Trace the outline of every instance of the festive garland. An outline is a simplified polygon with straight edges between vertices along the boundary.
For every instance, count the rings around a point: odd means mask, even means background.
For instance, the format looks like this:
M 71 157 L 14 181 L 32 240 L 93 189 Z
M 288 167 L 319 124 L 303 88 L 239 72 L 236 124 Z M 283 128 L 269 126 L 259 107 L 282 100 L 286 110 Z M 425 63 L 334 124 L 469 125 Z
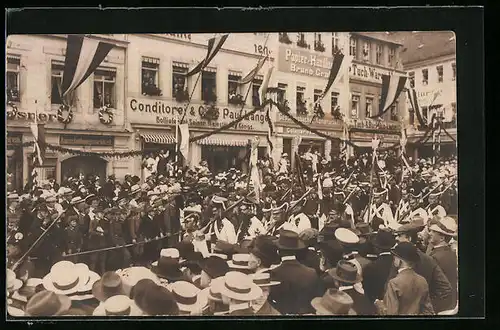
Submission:
M 107 105 L 105 105 L 100 108 L 98 114 L 100 122 L 105 125 L 110 125 L 113 121 L 113 115 L 112 111 L 109 106 L 109 104 Z M 106 117 L 107 114 L 107 119 Z
M 57 112 L 57 120 L 62 123 L 64 124 L 68 124 L 72 121 L 73 117 L 73 112 L 69 106 L 64 104 L 60 106 Z M 64 112 L 67 112 L 67 116 L 64 116 Z

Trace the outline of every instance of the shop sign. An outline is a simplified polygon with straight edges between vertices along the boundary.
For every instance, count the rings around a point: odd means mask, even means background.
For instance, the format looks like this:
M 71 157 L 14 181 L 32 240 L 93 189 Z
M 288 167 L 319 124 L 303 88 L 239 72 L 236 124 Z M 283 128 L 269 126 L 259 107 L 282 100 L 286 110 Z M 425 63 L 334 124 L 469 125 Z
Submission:
M 377 67 L 373 67 L 368 65 L 352 62 L 349 68 L 349 74 L 350 78 L 379 83 L 382 83 L 382 75 L 391 75 L 394 73 L 389 70 L 385 70 Z
M 349 128 L 364 129 L 377 129 L 394 131 L 398 131 L 400 130 L 400 126 L 399 124 L 395 124 L 380 120 L 364 119 L 351 119 L 348 123 Z
M 114 136 L 86 135 L 60 135 L 60 145 L 83 146 L 114 146 Z
M 138 98 L 128 98 L 128 117 L 132 124 L 152 124 L 170 126 L 175 126 L 182 118 L 185 109 L 185 105 L 172 101 Z M 188 107 L 184 123 L 189 124 L 189 127 L 203 128 L 210 129 L 219 128 L 239 118 L 240 118 L 240 109 L 232 109 L 225 107 L 216 107 L 219 111 L 219 117 L 217 120 L 209 121 L 201 117 L 207 106 L 202 104 L 191 103 Z M 267 125 L 265 121 L 265 114 L 259 111 L 239 122 L 234 128 L 234 126 L 228 130 L 255 131 L 267 131 Z M 250 110 L 244 108 L 242 115 L 247 114 Z
M 376 134 L 381 141 L 393 141 L 395 142 L 400 140 L 400 139 L 399 135 L 390 134 L 376 133 L 354 132 L 350 134 L 351 141 L 353 139 L 357 139 L 370 140 L 374 138 Z
M 284 134 L 300 136 L 315 136 L 319 138 L 324 138 L 319 136 L 314 133 L 304 129 L 288 127 L 283 127 L 283 132 Z M 342 132 L 338 132 L 326 131 L 322 130 L 319 132 L 329 136 L 340 137 L 341 133 Z
M 313 115 L 309 115 L 306 117 L 298 117 L 298 119 L 307 124 L 312 123 L 313 127 L 315 125 L 320 125 L 332 127 L 333 126 L 337 127 L 337 128 L 342 126 L 342 122 L 340 120 L 328 119 L 324 119 L 314 118 L 314 121 L 313 119 Z M 289 118 L 281 113 L 279 113 L 278 117 L 278 121 L 282 122 L 293 123 L 293 121 Z
M 318 55 L 310 52 L 281 46 L 279 49 L 278 64 L 278 70 L 284 72 L 296 73 L 308 76 L 328 79 L 333 62 L 333 58 Z
M 22 111 L 11 109 L 6 111 L 7 116 L 7 120 L 13 120 L 30 121 L 34 122 L 35 121 L 35 117 L 37 117 L 39 123 L 53 122 L 57 122 L 57 115 L 56 113 L 52 113 L 38 112 L 38 115 L 34 112 Z
M 7 145 L 18 145 L 22 144 L 22 136 L 20 135 L 11 135 L 7 134 Z

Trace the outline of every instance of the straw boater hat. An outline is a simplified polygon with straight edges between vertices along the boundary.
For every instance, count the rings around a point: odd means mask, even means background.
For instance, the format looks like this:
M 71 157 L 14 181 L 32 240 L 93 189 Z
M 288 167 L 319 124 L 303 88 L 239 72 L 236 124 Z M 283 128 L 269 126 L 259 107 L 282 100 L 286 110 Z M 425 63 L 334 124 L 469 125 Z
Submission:
M 250 276 L 239 272 L 228 272 L 224 278 L 224 284 L 221 288 L 221 294 L 231 299 L 242 301 L 252 301 L 258 299 L 262 294 L 262 290 L 259 286 L 255 284 Z
M 6 281 L 7 285 L 7 290 L 10 291 L 16 291 L 22 287 L 23 286 L 23 282 L 19 279 L 16 278 L 16 276 L 15 272 L 10 269 L 7 269 Z
M 311 306 L 320 314 L 325 315 L 356 315 L 355 311 L 352 308 L 354 302 L 352 298 L 346 293 L 340 290 L 328 289 L 322 297 L 318 297 L 314 298 L 311 302 Z
M 69 297 L 73 300 L 84 300 L 93 298 L 92 291 L 91 293 L 94 283 L 100 279 L 100 275 L 90 270 L 86 264 L 82 263 L 78 263 L 74 265 L 77 269 L 77 272 L 83 276 L 85 276 L 84 279 L 83 284 L 79 287 L 76 295 L 72 295 Z
M 86 201 L 80 196 L 75 196 L 77 197 L 73 197 L 70 202 L 71 205 L 77 205 Z
M 241 270 L 246 270 L 250 269 L 248 264 L 250 259 L 250 255 L 248 254 L 233 254 L 232 258 L 233 259 L 227 262 L 230 269 Z
M 433 222 L 433 223 L 429 228 L 430 231 L 434 231 L 450 237 L 456 237 L 457 231 L 457 226 L 456 222 L 453 218 L 449 217 L 442 217 L 444 218 L 439 218 L 438 221 Z
M 208 302 L 208 295 L 204 294 L 200 294 L 201 290 L 197 288 L 194 284 L 184 281 L 178 281 L 170 285 L 170 288 L 176 300 L 180 310 L 184 312 L 191 312 L 203 310 L 207 306 Z
M 135 303 L 132 299 L 125 295 L 115 295 L 110 297 L 100 304 L 97 307 L 93 312 L 93 316 L 105 316 L 109 317 L 116 316 L 140 316 L 143 314 L 141 310 Z
M 260 287 L 266 287 L 278 285 L 282 282 L 277 281 L 273 281 L 271 280 L 271 276 L 269 273 L 265 272 L 259 272 L 261 273 L 252 274 L 253 282 Z
M 67 296 L 54 293 L 54 292 L 44 290 L 39 292 L 32 296 L 26 305 L 25 310 L 26 316 L 38 317 L 47 316 L 57 316 L 65 314 L 71 307 L 71 300 Z
M 43 287 L 47 290 L 56 293 L 56 294 L 69 295 L 76 293 L 86 285 L 89 280 L 88 273 L 81 272 L 82 268 L 68 261 L 62 261 L 53 265 L 50 272 L 42 280 Z
M 212 280 L 208 289 L 208 299 L 212 301 L 222 302 L 223 300 L 221 293 L 222 287 L 225 283 L 225 279 L 224 276 L 222 276 Z
M 116 274 L 121 278 L 123 286 L 123 290 L 126 294 L 130 294 L 133 288 L 139 281 L 144 280 L 149 280 L 158 285 L 161 285 L 161 280 L 149 269 L 145 267 L 139 266 L 131 267 L 116 271 Z

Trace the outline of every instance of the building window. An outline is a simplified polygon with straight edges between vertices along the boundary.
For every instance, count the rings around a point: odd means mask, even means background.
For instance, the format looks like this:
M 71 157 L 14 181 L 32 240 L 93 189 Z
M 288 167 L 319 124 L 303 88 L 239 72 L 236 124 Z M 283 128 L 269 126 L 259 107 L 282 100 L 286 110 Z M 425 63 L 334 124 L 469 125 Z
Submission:
M 356 56 L 356 39 L 352 37 L 351 36 L 350 41 L 349 54 L 355 58 Z
M 382 64 L 383 49 L 382 45 L 376 45 L 376 64 Z
M 51 68 L 51 104 L 63 104 L 62 95 L 62 88 L 61 90 L 64 67 L 64 65 L 62 64 L 52 63 Z
M 243 97 L 241 94 L 239 81 L 241 80 L 241 74 L 234 73 L 230 73 L 228 76 L 228 103 L 232 104 L 241 105 L 243 101 Z
M 20 58 L 18 57 L 8 55 L 7 58 L 7 100 L 13 102 L 20 102 Z
M 369 61 L 370 57 L 370 43 L 366 41 L 363 44 L 363 60 L 365 61 Z
M 289 38 L 288 33 L 279 33 L 279 42 L 282 43 L 286 44 L 290 44 L 293 42 L 290 40 L 290 36 Z
M 371 98 L 367 97 L 366 100 L 365 113 L 365 117 L 367 118 L 372 116 L 373 114 L 373 98 Z
M 94 73 L 94 96 L 93 98 L 94 108 L 99 108 L 103 106 L 107 106 L 111 108 L 115 108 L 115 103 L 116 71 L 109 69 L 100 68 L 102 69 L 97 69 Z
M 315 103 L 320 97 L 322 93 L 322 90 L 318 89 L 314 89 L 314 94 L 313 99 Z
M 456 79 L 456 64 L 455 62 L 451 64 L 452 70 L 452 80 L 455 81 Z
M 394 66 L 395 64 L 395 49 L 394 47 L 390 47 L 389 50 L 389 56 L 388 60 L 389 62 L 389 66 Z
M 321 38 L 321 33 L 314 33 L 314 47 L 315 51 L 324 52 L 325 50 L 325 48 Z
M 298 33 L 297 38 L 297 46 L 302 48 L 306 48 L 309 49 L 310 47 L 307 43 L 305 39 L 305 33 Z
M 332 92 L 331 95 L 331 114 L 334 119 L 341 119 L 342 117 L 340 110 L 339 104 L 338 103 L 339 97 L 339 93 L 337 92 Z
M 438 78 L 438 83 L 442 83 L 443 81 L 443 66 L 441 65 L 436 67 Z
M 409 77 L 410 87 L 413 88 L 415 87 L 415 73 L 416 72 L 413 71 L 409 72 Z
M 157 96 L 161 95 L 161 91 L 159 88 L 159 70 L 160 60 L 155 58 L 146 57 L 142 57 L 141 91 L 142 95 Z
M 173 63 L 172 70 L 172 93 L 173 97 L 179 101 L 184 102 L 189 100 L 189 93 L 187 89 L 187 80 L 186 75 L 188 71 L 188 65 L 181 63 Z
M 393 121 L 397 121 L 399 120 L 398 111 L 398 102 L 396 102 L 391 106 L 390 113 L 390 120 Z
M 428 69 L 423 69 L 422 72 L 422 83 L 424 86 L 428 85 Z
M 307 115 L 307 108 L 305 98 L 305 87 L 299 86 L 297 86 L 296 95 L 296 102 L 297 114 L 300 115 Z
M 258 106 L 260 105 L 260 101 L 259 90 L 263 82 L 263 79 L 257 79 L 257 78 L 253 80 L 252 85 L 252 106 Z
M 360 100 L 359 96 L 355 95 L 353 95 L 351 99 L 351 118 L 358 118 L 359 108 L 359 100 Z
M 216 72 L 213 70 L 204 70 L 202 73 L 202 100 L 206 103 L 212 103 L 216 102 L 217 98 L 216 95 Z
M 287 84 L 282 83 L 278 83 L 277 101 L 280 103 L 282 103 L 286 100 L 286 96 Z
M 339 37 L 337 32 L 333 32 L 332 35 L 332 55 L 334 55 L 339 52 L 340 52 L 340 42 Z

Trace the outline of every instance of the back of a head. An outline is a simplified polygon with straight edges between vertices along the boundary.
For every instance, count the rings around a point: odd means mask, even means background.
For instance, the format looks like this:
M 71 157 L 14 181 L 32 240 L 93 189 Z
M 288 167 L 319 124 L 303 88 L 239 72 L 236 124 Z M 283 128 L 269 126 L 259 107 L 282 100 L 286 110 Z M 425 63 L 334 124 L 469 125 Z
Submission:
M 141 301 L 138 304 L 141 309 L 148 315 L 153 316 L 174 316 L 179 315 L 179 308 L 172 292 L 162 286 L 157 286 L 155 287 L 151 286 L 146 289 Z

